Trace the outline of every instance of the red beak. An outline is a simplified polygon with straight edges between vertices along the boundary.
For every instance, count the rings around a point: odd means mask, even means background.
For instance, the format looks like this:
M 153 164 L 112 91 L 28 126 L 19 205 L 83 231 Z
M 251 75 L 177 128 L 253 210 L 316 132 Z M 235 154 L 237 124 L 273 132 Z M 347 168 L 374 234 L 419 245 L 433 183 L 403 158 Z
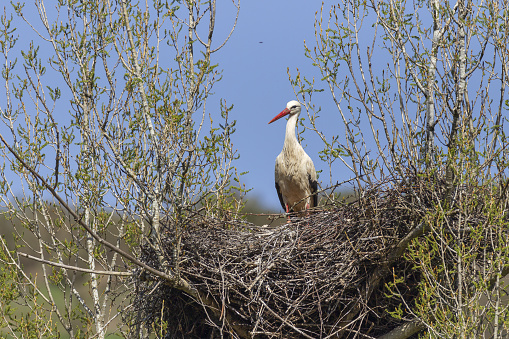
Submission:
M 290 113 L 290 110 L 287 108 L 284 109 L 284 110 L 272 119 L 269 123 L 269 124 L 285 116 Z

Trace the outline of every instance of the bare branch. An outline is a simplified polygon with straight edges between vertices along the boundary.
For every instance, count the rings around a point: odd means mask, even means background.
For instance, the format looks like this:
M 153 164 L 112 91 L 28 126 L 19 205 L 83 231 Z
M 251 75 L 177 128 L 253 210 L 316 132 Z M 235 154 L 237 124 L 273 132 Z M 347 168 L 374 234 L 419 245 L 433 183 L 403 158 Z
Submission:
M 413 320 L 399 326 L 390 332 L 379 337 L 376 339 L 404 339 L 408 338 L 417 333 L 425 329 L 425 325 L 418 320 Z
M 81 271 L 79 272 L 91 273 L 99 275 L 123 276 L 131 276 L 134 274 L 129 272 L 107 271 L 94 270 L 68 265 L 58 263 L 47 260 L 37 257 L 21 252 L 17 252 L 17 254 L 23 257 L 53 266 L 68 270 Z

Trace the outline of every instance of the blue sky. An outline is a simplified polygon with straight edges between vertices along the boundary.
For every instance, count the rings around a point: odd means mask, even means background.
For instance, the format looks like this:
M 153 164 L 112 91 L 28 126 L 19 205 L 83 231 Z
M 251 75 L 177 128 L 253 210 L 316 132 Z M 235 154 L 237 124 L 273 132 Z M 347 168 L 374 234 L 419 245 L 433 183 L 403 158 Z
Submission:
M 241 11 L 236 29 L 227 45 L 215 56 L 215 60 L 223 70 L 223 80 L 214 86 L 216 97 L 222 97 L 235 106 L 231 117 L 237 120 L 237 131 L 233 138 L 234 146 L 240 152 L 240 160 L 236 163 L 240 171 L 250 171 L 243 179 L 247 186 L 254 189 L 249 193 L 256 196 L 266 208 L 281 208 L 274 186 L 274 160 L 282 149 L 286 121 L 282 119 L 270 125 L 267 123 L 285 107 L 288 101 L 295 99 L 294 92 L 288 79 L 287 68 L 295 75 L 297 67 L 306 76 L 319 75 L 304 54 L 304 40 L 313 47 L 315 13 L 320 10 L 321 3 L 313 1 L 262 1 L 241 1 Z M 337 112 L 329 96 L 324 93 L 315 97 L 315 104 L 322 107 L 321 126 L 326 125 L 325 135 L 341 134 L 342 128 Z M 322 149 L 320 140 L 309 131 L 304 134 L 306 139 L 303 146 L 314 162 L 317 170 L 324 169 L 324 180 L 328 183 L 327 165 L 320 162 L 317 153 Z M 233 7 L 226 8 L 218 7 L 217 17 L 218 23 L 226 16 L 230 21 Z M 219 39 L 229 26 L 230 22 L 223 22 L 214 38 Z M 348 174 L 338 168 L 335 180 L 343 180 L 348 178 Z M 327 14 L 333 2 L 326 2 L 323 9 Z M 307 116 L 303 110 L 300 117 Z

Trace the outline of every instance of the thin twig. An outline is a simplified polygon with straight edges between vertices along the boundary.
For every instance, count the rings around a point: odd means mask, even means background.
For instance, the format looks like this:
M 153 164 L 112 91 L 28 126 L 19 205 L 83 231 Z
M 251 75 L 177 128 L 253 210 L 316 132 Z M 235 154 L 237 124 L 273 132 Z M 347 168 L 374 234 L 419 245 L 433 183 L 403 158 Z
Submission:
M 17 254 L 23 257 L 40 262 L 56 267 L 64 269 L 73 270 L 88 273 L 92 273 L 100 275 L 125 276 L 132 276 L 133 274 L 129 272 L 106 271 L 94 270 L 68 265 L 57 263 L 37 257 L 21 252 L 17 252 Z

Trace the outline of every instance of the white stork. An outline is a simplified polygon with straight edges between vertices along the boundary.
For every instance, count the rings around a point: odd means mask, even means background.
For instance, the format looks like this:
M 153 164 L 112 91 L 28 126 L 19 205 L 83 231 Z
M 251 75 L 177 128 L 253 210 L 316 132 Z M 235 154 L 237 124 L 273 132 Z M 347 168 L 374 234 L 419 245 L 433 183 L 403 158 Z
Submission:
M 311 158 L 307 155 L 295 136 L 295 130 L 299 115 L 301 111 L 301 104 L 294 100 L 287 103 L 286 108 L 269 122 L 269 124 L 289 114 L 289 117 L 286 127 L 286 131 L 283 149 L 276 159 L 275 168 L 275 185 L 281 205 L 288 214 L 290 211 L 297 212 L 302 211 L 317 206 L 317 178 L 315 169 Z

